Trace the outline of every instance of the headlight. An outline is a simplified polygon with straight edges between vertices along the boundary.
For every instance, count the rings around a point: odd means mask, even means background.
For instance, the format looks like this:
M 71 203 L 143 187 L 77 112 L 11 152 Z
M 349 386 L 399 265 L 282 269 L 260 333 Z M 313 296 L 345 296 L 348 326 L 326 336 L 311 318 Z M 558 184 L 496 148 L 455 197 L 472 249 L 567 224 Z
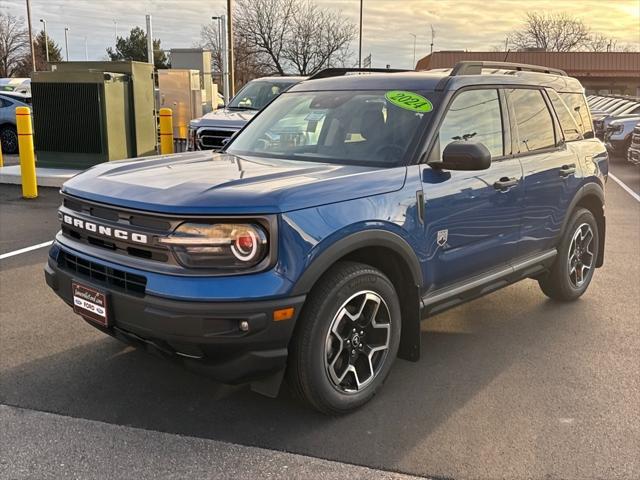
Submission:
M 196 130 L 197 129 L 192 126 L 190 126 L 188 132 L 187 145 L 187 149 L 188 151 L 192 151 L 197 150 L 196 141 Z
M 268 242 L 266 233 L 260 225 L 247 223 L 248 224 L 224 223 L 213 224 L 195 223 L 183 223 L 172 234 L 167 237 L 159 239 L 160 243 L 169 246 L 175 254 L 182 265 L 189 268 L 243 269 L 252 267 L 264 260 L 268 252 Z
M 617 125 L 611 125 L 609 128 L 610 132 L 613 134 L 617 134 L 622 132 L 624 128 L 624 125 L 620 124 L 615 124 Z

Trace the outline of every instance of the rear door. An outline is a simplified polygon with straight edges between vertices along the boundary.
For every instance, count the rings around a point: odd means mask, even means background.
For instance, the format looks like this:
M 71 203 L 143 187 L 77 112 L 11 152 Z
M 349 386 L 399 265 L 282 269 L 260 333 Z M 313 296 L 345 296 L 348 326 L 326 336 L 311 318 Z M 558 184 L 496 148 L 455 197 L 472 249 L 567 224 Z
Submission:
M 555 92 L 532 88 L 511 88 L 505 89 L 512 125 L 514 154 L 521 160 L 524 176 L 524 204 L 522 222 L 522 235 L 517 252 L 518 257 L 530 257 L 545 253 L 555 246 L 569 205 L 579 186 L 579 164 L 576 151 L 572 146 L 573 142 L 582 140 L 582 135 L 571 114 L 565 105 Z M 557 118 L 551 104 L 556 105 L 559 115 Z M 564 126 L 564 131 L 560 128 L 559 121 L 560 117 Z
M 435 169 L 427 165 L 421 166 L 425 206 L 425 249 L 427 253 L 425 277 L 429 290 L 436 290 L 482 274 L 487 271 L 507 266 L 516 252 L 516 246 L 519 239 L 523 197 L 522 170 L 518 159 L 511 157 L 511 143 L 504 99 L 497 88 L 461 90 L 450 102 L 439 126 L 437 135 L 428 158 L 429 162 L 439 161 L 446 144 L 456 140 L 483 143 L 492 154 L 492 163 L 489 169 L 478 171 L 451 171 Z

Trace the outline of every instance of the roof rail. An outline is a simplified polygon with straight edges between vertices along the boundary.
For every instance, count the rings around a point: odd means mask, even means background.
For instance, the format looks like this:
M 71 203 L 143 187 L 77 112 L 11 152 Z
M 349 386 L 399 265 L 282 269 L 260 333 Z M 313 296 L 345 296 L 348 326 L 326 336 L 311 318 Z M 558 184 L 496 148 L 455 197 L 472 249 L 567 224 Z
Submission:
M 326 68 L 310 76 L 308 79 L 309 80 L 333 77 L 338 76 L 343 76 L 349 73 L 389 73 L 408 72 L 412 72 L 415 70 L 398 69 L 376 68 Z
M 490 69 L 490 68 L 499 69 L 534 72 L 567 76 L 567 74 L 564 70 L 534 65 L 506 62 L 482 61 L 463 61 L 456 63 L 449 76 L 470 75 L 476 75 L 481 74 L 483 68 Z

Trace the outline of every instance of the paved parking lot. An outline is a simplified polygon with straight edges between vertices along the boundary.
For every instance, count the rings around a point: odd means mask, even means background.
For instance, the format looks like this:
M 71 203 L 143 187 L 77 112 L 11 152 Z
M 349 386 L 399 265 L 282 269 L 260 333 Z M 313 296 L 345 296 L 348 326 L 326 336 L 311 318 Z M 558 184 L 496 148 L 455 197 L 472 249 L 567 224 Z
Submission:
M 382 393 L 365 408 L 344 418 L 330 419 L 305 409 L 284 390 L 277 399 L 263 398 L 243 388 L 224 387 L 104 336 L 76 316 L 45 285 L 42 272 L 46 248 L 0 260 L 0 403 L 11 407 L 0 407 L 0 478 L 45 477 L 38 464 L 54 478 L 61 478 L 73 464 L 91 478 L 91 461 L 112 469 L 137 467 L 135 478 L 153 478 L 154 469 L 179 477 L 211 475 L 217 465 L 227 465 L 226 473 L 248 469 L 257 476 L 287 476 L 287 469 L 302 478 L 331 477 L 330 472 L 350 472 L 338 464 L 294 457 L 270 459 L 264 450 L 244 449 L 238 446 L 259 447 L 395 472 L 449 479 L 484 478 L 594 478 L 639 479 L 640 470 L 640 203 L 613 181 L 608 182 L 606 266 L 598 271 L 588 293 L 578 302 L 561 305 L 545 298 L 533 281 L 523 282 L 423 322 L 423 357 L 417 364 L 398 360 Z M 20 201 L 19 188 L 4 186 L 0 188 L 0 254 L 50 240 L 58 227 L 55 213 L 58 202 L 56 191 L 43 189 L 38 201 Z M 640 170 L 617 159 L 611 167 L 616 176 L 640 194 Z M 382 473 L 354 469 L 353 478 L 376 477 Z M 252 478 L 246 472 L 236 478 Z

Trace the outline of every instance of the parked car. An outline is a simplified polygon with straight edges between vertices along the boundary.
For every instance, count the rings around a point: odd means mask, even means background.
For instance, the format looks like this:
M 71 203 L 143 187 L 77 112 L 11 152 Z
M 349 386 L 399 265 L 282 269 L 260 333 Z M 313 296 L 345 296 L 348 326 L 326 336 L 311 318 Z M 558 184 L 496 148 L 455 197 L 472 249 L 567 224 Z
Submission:
M 200 118 L 190 122 L 188 150 L 195 150 L 220 149 L 229 138 L 243 127 L 253 116 L 278 95 L 293 85 L 303 80 L 305 77 L 265 77 L 254 80 L 246 84 L 230 101 L 228 106 L 223 109 L 214 110 Z
M 31 95 L 31 78 L 0 78 L 0 92 L 13 92 L 21 94 Z
M 626 156 L 631 143 L 632 135 L 634 128 L 640 120 L 640 114 L 614 119 L 607 125 L 607 129 L 604 138 L 605 144 L 608 150 L 615 155 Z
M 609 113 L 597 115 L 593 115 L 594 121 L 594 130 L 597 137 L 604 138 L 605 133 L 607 130 L 610 123 L 615 120 L 640 115 L 640 102 L 630 101 L 616 108 Z
M 559 70 L 510 63 L 462 62 L 449 71 L 353 74 L 349 69 L 322 72 L 279 95 L 218 153 L 192 152 L 98 165 L 67 181 L 61 189 L 60 225 L 44 271 L 48 285 L 83 318 L 106 334 L 159 353 L 225 383 L 249 383 L 258 392 L 276 396 L 285 373 L 295 393 L 321 412 L 339 415 L 364 405 L 380 390 L 397 356 L 415 361 L 420 357 L 421 319 L 523 279 L 536 279 L 545 295 L 560 301 L 573 301 L 585 293 L 604 256 L 605 231 L 604 186 L 608 172 L 608 156 L 603 143 L 592 137 L 591 124 L 582 85 Z
M 3 153 L 12 154 L 18 153 L 18 136 L 16 126 L 16 116 L 15 112 L 17 107 L 24 106 L 30 106 L 31 96 L 12 92 L 0 92 L 0 140 Z
M 627 153 L 627 157 L 628 161 L 636 165 L 640 165 L 640 123 L 637 123 L 632 133 L 631 140 Z

